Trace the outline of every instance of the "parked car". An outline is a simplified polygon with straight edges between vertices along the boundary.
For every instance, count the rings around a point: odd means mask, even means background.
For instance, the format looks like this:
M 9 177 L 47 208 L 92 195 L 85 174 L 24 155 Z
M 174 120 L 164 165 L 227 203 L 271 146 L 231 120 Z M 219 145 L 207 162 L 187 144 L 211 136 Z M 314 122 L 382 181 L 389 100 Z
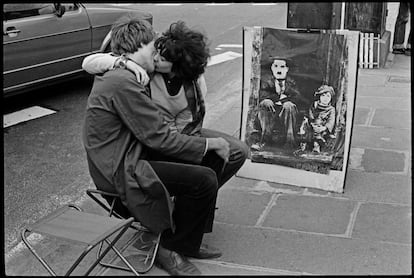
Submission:
M 110 50 L 110 30 L 113 23 L 120 17 L 126 14 L 131 13 L 148 21 L 152 24 L 152 15 L 139 10 L 139 5 L 127 5 L 64 3 L 46 3 L 42 4 L 26 3 L 18 4 L 3 4 L 3 95 L 8 96 L 20 93 L 71 78 L 79 76 L 83 71 L 81 67 L 82 61 L 85 56 L 98 52 L 105 52 Z

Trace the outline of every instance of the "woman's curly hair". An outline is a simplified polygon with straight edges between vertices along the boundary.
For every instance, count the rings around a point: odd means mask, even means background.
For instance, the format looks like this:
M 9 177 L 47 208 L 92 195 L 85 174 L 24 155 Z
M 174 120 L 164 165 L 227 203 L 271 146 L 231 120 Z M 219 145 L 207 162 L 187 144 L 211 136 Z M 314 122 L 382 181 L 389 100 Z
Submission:
M 171 24 L 169 29 L 163 33 L 155 42 L 155 47 L 165 59 L 172 63 L 172 72 L 174 72 L 178 78 L 185 80 L 196 80 L 200 75 L 204 73 L 210 55 L 206 37 L 200 32 L 189 29 L 183 21 L 179 21 Z

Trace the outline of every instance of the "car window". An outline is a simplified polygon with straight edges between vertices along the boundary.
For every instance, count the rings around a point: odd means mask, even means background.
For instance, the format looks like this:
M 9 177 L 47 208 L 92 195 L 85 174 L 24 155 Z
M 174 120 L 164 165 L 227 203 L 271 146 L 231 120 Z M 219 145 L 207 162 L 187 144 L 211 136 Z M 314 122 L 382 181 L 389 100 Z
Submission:
M 78 10 L 79 6 L 77 3 L 70 3 L 72 4 L 65 3 L 60 4 L 65 7 L 65 11 L 68 12 Z
M 52 3 L 39 3 L 37 4 L 33 3 L 26 3 L 22 4 L 3 4 L 3 20 L 9 20 L 22 18 L 40 15 L 49 14 L 53 14 L 56 10 L 56 6 Z M 73 11 L 78 9 L 78 4 L 61 4 L 65 9 L 67 11 Z
M 3 7 L 3 19 L 6 20 L 16 19 L 28 17 L 45 14 L 53 14 L 54 10 L 54 7 L 52 3 L 38 4 L 27 3 L 25 4 L 4 4 Z

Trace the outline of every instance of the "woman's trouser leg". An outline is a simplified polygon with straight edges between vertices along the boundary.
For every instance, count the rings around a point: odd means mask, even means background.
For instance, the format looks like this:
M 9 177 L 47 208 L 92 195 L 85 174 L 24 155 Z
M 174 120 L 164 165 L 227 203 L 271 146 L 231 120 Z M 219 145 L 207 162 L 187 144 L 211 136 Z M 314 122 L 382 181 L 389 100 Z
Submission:
M 201 164 L 214 170 L 216 173 L 218 181 L 218 188 L 225 184 L 231 177 L 235 175 L 242 166 L 248 156 L 249 150 L 248 146 L 243 142 L 234 137 L 224 133 L 218 131 L 207 129 L 202 129 L 200 134 L 204 137 L 209 138 L 214 138 L 221 137 L 228 141 L 230 145 L 230 151 L 229 160 L 223 168 L 223 160 L 214 152 L 208 152 L 205 156 Z M 208 217 L 205 228 L 204 232 L 207 233 L 212 232 L 214 217 L 215 210 L 214 209 Z M 214 202 L 214 207 L 216 204 L 216 199 Z
M 165 248 L 176 251 L 178 253 L 191 254 L 198 252 L 202 241 L 204 230 L 208 217 L 214 212 L 218 186 L 217 178 L 215 173 L 212 169 L 203 166 L 163 161 L 149 161 L 149 162 L 171 195 L 175 197 L 175 202 L 173 218 L 176 228 L 174 233 L 169 229 L 163 232 L 161 239 L 161 245 Z
M 241 168 L 249 154 L 249 149 L 247 145 L 243 142 L 234 137 L 219 131 L 208 129 L 202 128 L 201 133 L 202 137 L 209 138 L 214 138 L 221 137 L 225 139 L 230 145 L 230 151 L 229 160 L 223 170 L 223 161 L 215 152 L 211 151 L 207 153 L 203 160 L 201 164 L 205 166 L 209 167 L 215 171 L 218 175 L 217 176 L 219 184 L 219 188 L 228 181 L 231 177 L 235 175 L 240 168 Z

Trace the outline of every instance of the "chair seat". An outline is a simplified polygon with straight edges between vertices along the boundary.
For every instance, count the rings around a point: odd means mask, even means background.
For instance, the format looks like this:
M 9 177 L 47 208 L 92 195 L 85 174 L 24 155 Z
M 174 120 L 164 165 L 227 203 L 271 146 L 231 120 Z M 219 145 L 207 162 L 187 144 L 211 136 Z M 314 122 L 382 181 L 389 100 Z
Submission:
M 29 227 L 28 228 L 29 231 L 43 233 L 53 236 L 78 242 L 94 246 L 128 223 L 133 221 L 133 217 L 126 220 L 82 212 L 66 206 L 59 209 L 53 213 Z

